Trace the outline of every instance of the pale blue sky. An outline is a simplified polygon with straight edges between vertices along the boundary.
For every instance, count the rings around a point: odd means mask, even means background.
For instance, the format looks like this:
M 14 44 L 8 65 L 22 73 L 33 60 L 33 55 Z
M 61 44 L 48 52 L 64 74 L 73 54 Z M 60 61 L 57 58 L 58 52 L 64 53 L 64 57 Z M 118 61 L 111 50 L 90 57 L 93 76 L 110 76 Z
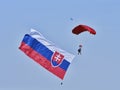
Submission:
M 58 0 L 16 0 L 0 0 L 0 42 L 1 42 L 0 47 L 0 90 L 120 90 L 120 46 L 120 41 L 119 43 L 120 35 L 120 28 L 119 30 L 120 22 L 120 0 Z M 46 70 L 31 59 L 18 49 L 19 46 L 24 34 L 29 33 L 30 28 L 33 28 L 41 32 L 46 38 L 50 40 L 63 49 L 67 51 L 76 55 L 67 72 L 63 81 L 63 85 L 60 86 L 61 80 Z M 71 33 L 72 28 L 79 24 L 83 24 L 88 25 L 92 27 L 96 30 L 97 34 L 93 36 L 86 32 L 78 36 Z M 84 44 L 82 50 L 82 55 L 77 56 L 77 48 L 80 43 Z M 73 21 L 69 19 L 73 17 Z

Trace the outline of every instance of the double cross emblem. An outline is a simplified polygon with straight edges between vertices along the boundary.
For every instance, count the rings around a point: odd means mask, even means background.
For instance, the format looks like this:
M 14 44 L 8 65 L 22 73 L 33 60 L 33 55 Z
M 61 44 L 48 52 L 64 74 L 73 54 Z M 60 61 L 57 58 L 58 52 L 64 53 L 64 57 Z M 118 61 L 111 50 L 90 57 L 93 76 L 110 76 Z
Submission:
M 57 67 L 55 66 L 59 66 L 62 62 L 64 58 L 64 55 L 56 51 L 53 53 L 53 55 L 51 59 L 52 66 Z

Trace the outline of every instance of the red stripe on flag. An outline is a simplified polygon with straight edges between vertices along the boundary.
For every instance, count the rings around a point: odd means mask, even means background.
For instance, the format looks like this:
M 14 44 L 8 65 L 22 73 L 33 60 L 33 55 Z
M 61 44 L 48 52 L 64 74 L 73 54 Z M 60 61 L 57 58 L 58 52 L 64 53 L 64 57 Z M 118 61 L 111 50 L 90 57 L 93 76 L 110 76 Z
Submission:
M 63 79 L 65 74 L 65 71 L 59 67 L 54 67 L 52 66 L 50 61 L 48 60 L 43 56 L 37 52 L 29 46 L 23 42 L 22 42 L 19 48 L 21 50 L 27 55 L 31 58 L 36 62 L 38 63 L 46 69 L 54 74 L 60 78 Z

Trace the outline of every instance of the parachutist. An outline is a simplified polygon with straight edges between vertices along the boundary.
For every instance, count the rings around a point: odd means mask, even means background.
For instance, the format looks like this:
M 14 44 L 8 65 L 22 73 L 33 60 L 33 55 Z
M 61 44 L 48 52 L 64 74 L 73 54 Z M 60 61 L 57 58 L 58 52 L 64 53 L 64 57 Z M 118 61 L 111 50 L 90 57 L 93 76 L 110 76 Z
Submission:
M 73 18 L 70 18 L 71 21 L 73 21 Z
M 81 54 L 81 48 L 79 48 L 78 51 L 78 55 Z
M 82 53 L 81 52 L 82 45 L 79 45 L 78 54 L 78 55 Z
M 62 85 L 63 85 L 62 81 L 61 84 Z

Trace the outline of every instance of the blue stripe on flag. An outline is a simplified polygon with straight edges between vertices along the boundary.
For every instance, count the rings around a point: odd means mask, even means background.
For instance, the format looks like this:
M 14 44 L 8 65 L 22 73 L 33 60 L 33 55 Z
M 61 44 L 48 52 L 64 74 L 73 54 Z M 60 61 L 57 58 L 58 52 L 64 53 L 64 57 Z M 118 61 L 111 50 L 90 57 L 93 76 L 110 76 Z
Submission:
M 26 34 L 23 39 L 23 42 L 30 46 L 30 47 L 40 54 L 46 58 L 47 58 L 47 61 L 48 59 L 51 63 L 51 59 L 53 52 L 47 48 L 47 47 L 37 40 L 29 35 L 30 34 Z M 66 71 L 70 63 L 66 60 L 64 59 L 62 63 L 61 63 L 59 67 L 65 70 Z

